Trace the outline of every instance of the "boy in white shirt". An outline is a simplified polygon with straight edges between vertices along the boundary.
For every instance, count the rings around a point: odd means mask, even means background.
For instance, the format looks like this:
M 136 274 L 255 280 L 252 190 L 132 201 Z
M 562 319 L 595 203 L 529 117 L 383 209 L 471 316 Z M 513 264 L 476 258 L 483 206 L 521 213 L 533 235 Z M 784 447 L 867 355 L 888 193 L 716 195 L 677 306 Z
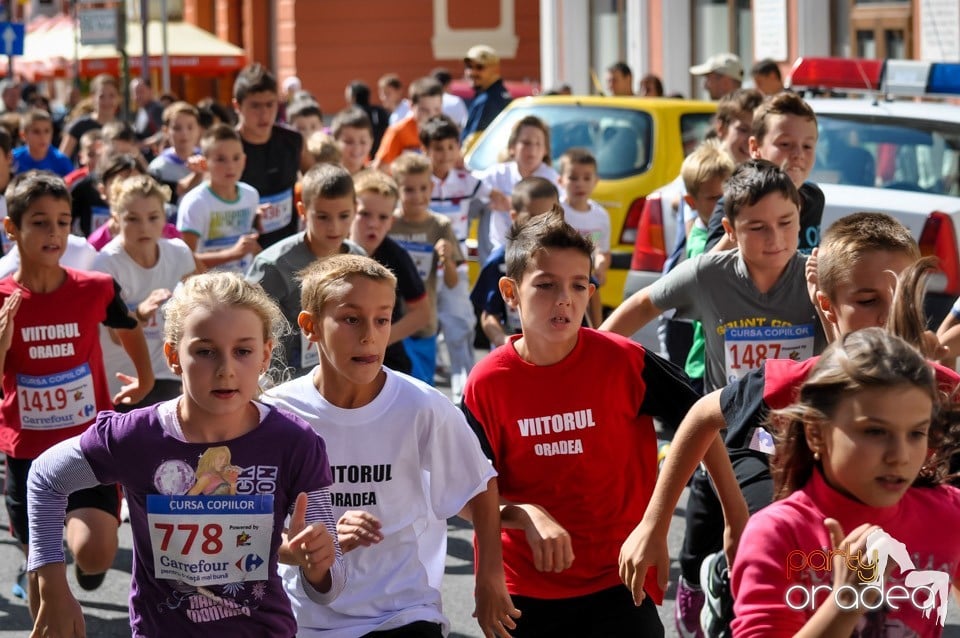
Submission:
M 594 276 L 598 287 L 604 284 L 611 257 L 611 226 L 608 211 L 590 198 L 598 183 L 597 164 L 596 159 L 587 149 L 577 148 L 570 148 L 559 159 L 560 169 L 559 184 L 566 194 L 562 202 L 565 221 L 583 235 L 589 238 L 595 247 L 593 259 L 594 263 Z M 591 299 L 588 311 L 589 318 L 593 326 L 599 326 L 602 321 L 602 307 L 599 294 L 595 294 Z

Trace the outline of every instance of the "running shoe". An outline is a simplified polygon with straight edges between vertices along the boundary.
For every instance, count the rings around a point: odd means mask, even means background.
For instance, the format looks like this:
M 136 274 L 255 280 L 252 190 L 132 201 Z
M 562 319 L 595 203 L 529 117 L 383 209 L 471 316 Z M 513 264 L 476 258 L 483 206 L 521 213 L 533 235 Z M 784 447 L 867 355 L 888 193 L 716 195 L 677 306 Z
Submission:
M 12 595 L 23 600 L 27 600 L 28 582 L 28 577 L 25 563 L 19 569 L 14 583 L 12 587 Z
M 700 618 L 701 627 L 705 635 L 711 638 L 731 638 L 730 625 L 734 617 L 733 608 L 733 600 L 731 592 L 729 574 L 724 553 L 721 551 L 708 555 L 701 564 L 700 573 L 700 581 L 704 596 L 704 601 Z
M 74 562 L 74 570 L 76 579 L 80 587 L 87 591 L 91 591 L 95 590 L 101 586 L 105 579 L 106 574 L 105 572 L 97 574 L 88 574 L 82 571 L 78 565 Z
M 681 638 L 705 638 L 700 626 L 701 610 L 704 604 L 704 594 L 702 590 L 690 584 L 681 576 L 679 579 L 674 609 L 675 622 L 677 631 Z

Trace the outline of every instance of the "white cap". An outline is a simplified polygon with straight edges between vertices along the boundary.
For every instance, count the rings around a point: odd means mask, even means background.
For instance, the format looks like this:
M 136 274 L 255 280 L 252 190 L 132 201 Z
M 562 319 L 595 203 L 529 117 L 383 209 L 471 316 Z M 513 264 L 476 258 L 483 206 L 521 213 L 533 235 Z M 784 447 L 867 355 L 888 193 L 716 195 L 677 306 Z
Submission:
M 701 76 L 711 73 L 717 73 L 742 82 L 744 75 L 744 70 L 739 57 L 732 53 L 722 53 L 710 57 L 707 61 L 701 64 L 690 67 L 689 71 L 692 75 Z

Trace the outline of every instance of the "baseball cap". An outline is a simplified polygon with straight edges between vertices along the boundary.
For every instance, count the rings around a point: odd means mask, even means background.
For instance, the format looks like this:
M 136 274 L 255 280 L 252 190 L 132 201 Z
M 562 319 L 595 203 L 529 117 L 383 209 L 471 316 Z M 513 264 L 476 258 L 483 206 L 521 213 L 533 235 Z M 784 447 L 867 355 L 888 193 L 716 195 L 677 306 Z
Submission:
M 738 56 L 732 53 L 721 53 L 710 57 L 704 63 L 690 67 L 689 70 L 690 74 L 697 76 L 702 76 L 711 73 L 717 73 L 729 77 L 733 79 L 742 81 L 744 74 L 744 70 L 741 62 Z
M 464 62 L 474 62 L 483 65 L 499 64 L 500 59 L 495 49 L 486 45 L 475 45 L 469 49 L 464 58 Z

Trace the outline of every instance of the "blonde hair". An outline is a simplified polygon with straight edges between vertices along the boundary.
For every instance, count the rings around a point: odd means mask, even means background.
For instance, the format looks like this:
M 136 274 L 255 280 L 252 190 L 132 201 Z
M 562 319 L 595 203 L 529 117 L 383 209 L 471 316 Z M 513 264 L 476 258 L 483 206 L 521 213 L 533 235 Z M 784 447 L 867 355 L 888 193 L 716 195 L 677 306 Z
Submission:
M 170 201 L 170 190 L 168 186 L 162 185 L 149 175 L 132 175 L 124 179 L 112 181 L 110 192 L 111 213 L 118 218 L 132 203 L 135 199 L 153 197 L 159 200 L 162 209 L 164 204 Z
M 183 114 L 191 116 L 196 120 L 199 126 L 200 116 L 197 107 L 185 101 L 178 101 L 171 104 L 164 109 L 162 113 L 162 121 L 165 126 L 171 127 L 177 116 Z
M 704 183 L 712 179 L 719 178 L 724 181 L 732 175 L 736 166 L 731 156 L 726 152 L 718 139 L 714 138 L 703 142 L 688 156 L 684 160 L 681 167 L 681 176 L 687 191 L 690 195 L 695 197 Z
M 301 309 L 317 315 L 321 312 L 325 303 L 342 292 L 344 287 L 352 277 L 365 277 L 370 280 L 387 284 L 392 288 L 396 288 L 396 277 L 389 269 L 369 257 L 348 254 L 334 256 L 314 262 L 298 274 L 301 284 Z
M 199 457 L 195 474 L 198 476 L 202 473 L 207 472 L 218 472 L 223 469 L 216 466 L 215 457 L 225 457 L 225 467 L 229 465 L 231 461 L 231 452 L 229 446 L 214 446 L 206 449 L 203 454 Z
M 395 180 L 381 171 L 373 169 L 365 169 L 354 175 L 354 184 L 357 195 L 364 193 L 371 193 L 394 199 L 395 201 L 399 199 L 399 189 Z
M 251 310 L 260 318 L 263 326 L 263 337 L 265 342 L 273 341 L 275 350 L 283 336 L 290 331 L 289 325 L 276 303 L 260 286 L 250 283 L 237 273 L 225 272 L 209 272 L 191 277 L 175 290 L 172 297 L 165 306 L 164 319 L 164 340 L 173 347 L 177 349 L 182 339 L 187 318 L 197 307 L 216 308 L 227 306 Z
M 432 165 L 429 159 L 422 154 L 406 151 L 393 161 L 390 167 L 391 174 L 398 183 L 403 178 L 409 175 L 428 175 L 432 173 Z
M 306 147 L 308 152 L 317 164 L 339 164 L 342 158 L 342 154 L 339 146 L 334 138 L 330 135 L 322 131 L 314 131 L 306 141 Z

